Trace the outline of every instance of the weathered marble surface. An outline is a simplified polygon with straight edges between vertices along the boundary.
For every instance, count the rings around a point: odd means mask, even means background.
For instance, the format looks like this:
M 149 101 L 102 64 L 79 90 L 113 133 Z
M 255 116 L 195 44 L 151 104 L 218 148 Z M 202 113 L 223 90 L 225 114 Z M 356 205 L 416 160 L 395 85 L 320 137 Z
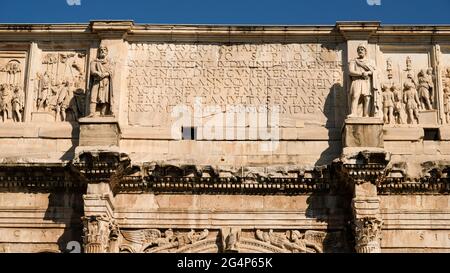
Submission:
M 333 26 L 301 26 L 275 27 L 138 25 L 130 21 L 94 21 L 89 24 L 69 25 L 0 25 L 0 252 L 284 252 L 450 252 L 448 221 L 450 154 L 450 26 L 387 26 L 374 22 L 340 22 Z M 364 87 L 364 95 L 370 97 L 368 117 L 363 117 L 362 100 L 350 117 L 351 88 Z M 355 64 L 360 46 L 365 47 L 367 62 L 374 66 L 369 73 L 350 72 L 350 64 Z M 110 93 L 91 99 L 99 88 Z M 101 56 L 99 48 L 108 50 Z M 368 89 L 362 82 L 371 82 Z

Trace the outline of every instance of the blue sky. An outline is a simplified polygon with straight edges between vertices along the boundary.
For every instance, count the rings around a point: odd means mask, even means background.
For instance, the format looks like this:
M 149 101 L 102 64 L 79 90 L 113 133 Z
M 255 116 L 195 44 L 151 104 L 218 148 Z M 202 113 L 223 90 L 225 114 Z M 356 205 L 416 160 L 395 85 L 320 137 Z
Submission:
M 94 19 L 131 19 L 138 23 L 173 24 L 265 24 L 270 25 L 333 24 L 337 21 L 354 20 L 373 20 L 380 21 L 384 24 L 450 24 L 450 0 L 0 0 L 0 23 L 84 23 Z M 368 2 L 381 2 L 381 5 L 369 5 Z M 81 5 L 69 5 L 68 2 L 80 2 Z

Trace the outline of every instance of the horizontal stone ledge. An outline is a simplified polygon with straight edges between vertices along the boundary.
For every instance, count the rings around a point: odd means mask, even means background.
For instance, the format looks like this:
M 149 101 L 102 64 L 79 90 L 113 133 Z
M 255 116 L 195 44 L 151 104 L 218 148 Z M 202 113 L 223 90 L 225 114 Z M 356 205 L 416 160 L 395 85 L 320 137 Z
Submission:
M 387 141 L 417 141 L 424 138 L 424 132 L 423 128 L 417 127 L 388 127 L 384 126 L 383 130 L 384 132 L 384 140 Z
M 13 123 L 9 124 L 8 123 L 0 125 L 0 138 L 33 138 L 56 139 L 77 139 L 79 135 L 79 129 L 78 125 L 69 123 L 55 123 L 51 124 L 27 123 Z
M 251 141 L 271 141 L 267 138 L 276 138 L 273 140 L 299 140 L 312 141 L 321 140 L 325 141 L 342 139 L 340 129 L 334 128 L 315 127 L 295 128 L 279 128 L 279 133 L 273 133 L 276 128 L 262 128 L 258 129 L 242 127 L 225 127 L 221 130 L 225 133 L 217 139 L 212 139 L 206 136 L 197 141 Z M 127 127 L 121 127 L 121 139 L 137 139 L 150 140 L 154 139 L 161 140 L 182 140 L 173 136 L 172 135 L 171 128 L 163 127 L 136 127 L 131 126 Z M 268 137 L 263 138 L 258 136 L 260 131 Z M 228 136 L 226 132 L 232 132 Z
M 212 224 L 209 222 L 201 223 L 203 222 L 189 223 L 164 223 L 160 222 L 156 223 L 154 220 L 150 220 L 146 223 L 130 223 L 119 220 L 118 223 L 121 229 L 166 229 L 170 228 L 189 229 L 202 229 L 206 228 L 219 230 L 225 226 L 238 226 L 243 229 L 251 230 L 262 229 L 284 229 L 289 230 L 296 229 L 309 230 L 307 229 L 316 230 L 337 230 L 345 228 L 348 223 L 343 221 L 341 222 L 332 223 L 328 222 L 319 222 L 312 224 L 296 224 L 279 222 L 267 223 L 256 223 L 252 222 L 247 223 L 237 222 L 225 222 Z

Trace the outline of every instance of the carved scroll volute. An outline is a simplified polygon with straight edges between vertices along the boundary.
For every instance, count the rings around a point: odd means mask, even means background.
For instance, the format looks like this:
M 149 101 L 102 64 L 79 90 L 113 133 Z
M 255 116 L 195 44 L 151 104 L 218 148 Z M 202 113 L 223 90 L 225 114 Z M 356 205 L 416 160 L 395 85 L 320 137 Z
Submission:
M 82 218 L 83 226 L 83 244 L 85 253 L 104 253 L 111 252 L 110 243 L 112 241 L 117 241 L 119 232 L 118 227 L 114 220 L 109 219 L 105 216 L 87 216 Z
M 354 229 L 356 246 L 355 247 L 357 253 L 381 253 L 381 227 L 383 223 L 380 219 L 368 217 L 364 217 L 366 218 L 356 219 L 354 223 Z

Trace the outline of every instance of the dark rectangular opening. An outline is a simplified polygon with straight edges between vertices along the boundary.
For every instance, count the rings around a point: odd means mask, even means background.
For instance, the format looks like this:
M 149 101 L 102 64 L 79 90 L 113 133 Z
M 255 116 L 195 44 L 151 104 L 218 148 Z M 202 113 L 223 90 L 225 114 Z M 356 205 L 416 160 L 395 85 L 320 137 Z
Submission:
M 437 128 L 424 128 L 424 140 L 431 141 L 436 141 L 440 140 L 439 131 L 439 129 Z
M 196 140 L 197 136 L 197 128 L 195 127 L 183 127 L 181 128 L 182 134 L 182 140 Z

